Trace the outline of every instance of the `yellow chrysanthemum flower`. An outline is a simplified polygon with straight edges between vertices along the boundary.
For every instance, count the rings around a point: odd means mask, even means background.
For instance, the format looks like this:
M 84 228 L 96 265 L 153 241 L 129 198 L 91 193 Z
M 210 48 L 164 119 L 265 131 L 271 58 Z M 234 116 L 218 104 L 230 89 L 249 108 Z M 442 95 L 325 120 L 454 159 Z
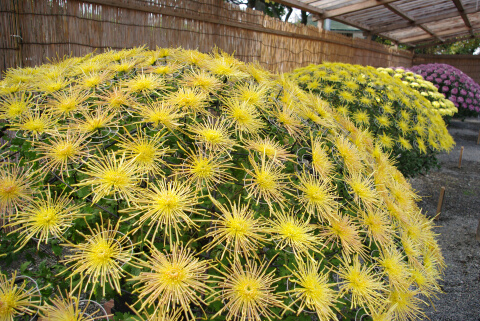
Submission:
M 223 275 L 217 287 L 219 291 L 218 294 L 219 299 L 223 302 L 223 306 L 213 318 L 218 316 L 227 310 L 226 320 L 241 321 L 258 321 L 267 320 L 271 321 L 279 316 L 271 309 L 276 307 L 279 308 L 288 309 L 283 302 L 284 297 L 280 294 L 275 292 L 276 286 L 273 285 L 281 279 L 274 277 L 274 270 L 267 273 L 268 262 L 258 263 L 252 260 L 247 260 L 246 264 L 243 264 L 239 261 L 235 261 L 229 266 L 223 266 L 223 269 L 218 271 Z
M 171 93 L 166 99 L 166 103 L 170 104 L 175 106 L 182 111 L 195 114 L 198 113 L 206 113 L 206 107 L 209 106 L 209 94 L 206 92 L 196 88 L 183 87 L 178 89 L 180 90 Z
M 33 95 L 26 92 L 17 93 L 10 95 L 5 96 L 0 98 L 0 118 L 12 120 L 19 118 L 22 115 L 28 110 L 33 108 L 33 101 L 35 97 Z
M 222 260 L 227 250 L 236 260 L 240 254 L 245 258 L 257 256 L 256 252 L 263 244 L 267 242 L 265 235 L 268 231 L 267 223 L 261 218 L 255 218 L 255 212 L 250 209 L 250 203 L 242 204 L 240 197 L 237 203 L 228 200 L 229 206 L 222 204 L 214 198 L 210 197 L 211 200 L 220 213 L 213 213 L 214 219 L 211 220 L 212 226 L 207 231 L 205 238 L 212 238 L 212 241 L 203 248 L 203 251 L 209 251 L 218 245 L 223 245 L 223 251 L 221 255 Z
M 224 103 L 224 113 L 228 119 L 232 122 L 235 127 L 236 132 L 242 137 L 242 133 L 249 134 L 256 134 L 266 126 L 260 117 L 260 114 L 255 106 L 246 102 L 242 102 L 237 99 L 227 99 Z
M 337 214 L 337 218 L 330 221 L 329 225 L 325 226 L 320 226 L 320 236 L 326 238 L 324 242 L 327 245 L 333 242 L 338 245 L 341 245 L 343 254 L 347 256 L 355 253 L 361 255 L 362 257 L 366 255 L 365 245 L 363 244 L 358 225 L 349 216 Z
M 195 139 L 197 142 L 205 147 L 205 149 L 215 151 L 227 152 L 233 149 L 237 145 L 235 141 L 230 138 L 231 134 L 229 123 L 228 119 L 224 118 L 218 118 L 208 117 L 206 121 L 201 123 L 196 122 L 188 126 L 188 130 L 192 133 L 192 139 Z
M 175 242 L 171 247 L 170 253 L 161 253 L 153 244 L 149 246 L 149 250 L 150 254 L 146 261 L 138 259 L 136 264 L 146 270 L 141 272 L 138 276 L 135 276 L 130 280 L 136 282 L 136 288 L 134 293 L 138 293 L 139 299 L 137 303 L 141 302 L 140 311 L 149 308 L 153 306 L 155 313 L 158 310 L 169 311 L 174 309 L 178 306 L 184 312 L 186 319 L 196 319 L 192 311 L 192 306 L 197 306 L 202 309 L 201 304 L 206 305 L 202 297 L 212 291 L 208 283 L 210 283 L 210 276 L 206 273 L 212 263 L 208 260 L 200 260 L 194 256 L 191 250 L 182 246 Z
M 29 283 L 27 279 L 20 283 L 17 282 L 17 278 L 19 280 L 23 277 L 16 277 L 16 273 L 13 273 L 9 280 L 6 275 L 0 273 L 0 321 L 13 321 L 18 320 L 24 315 L 34 315 L 40 306 L 41 300 L 40 294 L 37 288 L 32 287 Z
M 133 212 L 128 219 L 133 219 L 140 215 L 134 224 L 139 225 L 148 225 L 149 229 L 147 235 L 153 230 L 153 235 L 151 239 L 154 240 L 161 228 L 165 228 L 164 235 L 164 241 L 168 236 L 171 244 L 173 244 L 173 230 L 176 237 L 176 241 L 180 239 L 180 233 L 183 228 L 196 226 L 190 215 L 193 213 L 200 215 L 201 211 L 195 207 L 199 204 L 198 196 L 194 188 L 187 182 L 159 180 L 156 184 L 150 184 L 147 189 L 140 190 L 138 197 L 135 202 L 135 207 L 128 208 L 124 211 Z
M 126 200 L 128 204 L 135 199 L 135 194 L 138 189 L 138 184 L 142 175 L 135 164 L 134 159 L 127 161 L 124 153 L 121 158 L 117 158 L 117 153 L 110 152 L 100 157 L 90 159 L 85 170 L 80 171 L 88 176 L 76 186 L 86 186 L 92 189 L 91 193 L 93 196 L 92 202 L 97 203 L 103 198 L 109 196 L 114 198 L 115 200 L 120 199 Z
M 145 104 L 138 104 L 133 106 L 135 111 L 142 119 L 141 123 L 148 123 L 152 124 L 155 128 L 159 128 L 164 127 L 171 131 L 175 130 L 181 124 L 179 120 L 187 114 L 178 110 L 178 109 L 175 105 L 171 105 L 163 101 L 156 101 L 154 102 L 148 102 Z
M 29 205 L 17 211 L 17 214 L 10 217 L 11 221 L 8 225 L 15 228 L 14 232 L 19 232 L 20 234 L 17 244 L 21 245 L 15 250 L 17 251 L 24 247 L 32 238 L 36 238 L 38 242 L 37 249 L 42 242 L 48 243 L 49 238 L 61 238 L 66 230 L 70 227 L 76 219 L 85 216 L 79 211 L 83 205 L 75 205 L 69 197 L 65 195 L 61 195 L 52 199 L 50 185 L 47 190 L 46 197 L 42 194 L 29 202 Z
M 276 162 L 280 164 L 284 162 L 291 161 L 295 156 L 289 153 L 287 149 L 283 147 L 280 143 L 269 137 L 263 138 L 258 137 L 254 139 L 244 141 L 245 145 L 244 148 L 248 150 L 254 150 L 259 156 L 264 155 L 271 160 Z
M 118 231 L 120 224 L 120 220 L 113 226 L 109 220 L 104 227 L 102 218 L 102 225 L 97 224 L 93 230 L 87 223 L 89 234 L 85 234 L 77 230 L 77 233 L 84 238 L 83 242 L 76 244 L 71 243 L 63 244 L 71 254 L 67 254 L 62 262 L 66 264 L 67 268 L 64 273 L 68 271 L 71 273 L 68 277 L 72 279 L 76 276 L 80 276 L 81 280 L 74 288 L 71 292 L 74 292 L 77 288 L 81 291 L 87 291 L 89 285 L 93 285 L 91 295 L 97 284 L 101 285 L 103 296 L 105 296 L 106 282 L 120 294 L 120 279 L 126 275 L 122 267 L 132 259 L 134 245 L 130 240 L 129 236 Z
M 320 321 L 338 320 L 336 313 L 337 307 L 336 308 L 338 292 L 331 288 L 337 284 L 329 282 L 329 275 L 321 270 L 321 261 L 316 262 L 310 259 L 306 261 L 297 259 L 297 266 L 294 270 L 287 267 L 292 274 L 289 278 L 289 282 L 294 283 L 293 288 L 287 291 L 292 297 L 293 301 L 291 305 L 300 303 L 298 307 L 297 316 L 306 308 L 315 312 Z
M 274 202 L 281 206 L 285 206 L 285 197 L 283 193 L 290 194 L 287 181 L 289 175 L 282 173 L 282 167 L 277 165 L 275 161 L 266 160 L 265 155 L 262 155 L 261 162 L 259 165 L 253 156 L 250 154 L 249 159 L 252 169 L 244 168 L 247 174 L 246 178 L 244 180 L 246 189 L 250 197 L 255 198 L 257 205 L 262 199 L 271 207 Z
M 308 251 L 318 252 L 321 245 L 322 244 L 319 237 L 313 233 L 315 232 L 316 226 L 310 223 L 310 218 L 300 218 L 295 214 L 292 208 L 289 213 L 282 211 L 273 211 L 273 218 L 268 221 L 270 228 L 271 238 L 276 244 L 276 249 L 280 249 L 281 251 L 292 250 L 295 256 L 310 256 Z
M 12 214 L 13 209 L 17 211 L 26 204 L 32 201 L 35 190 L 34 185 L 41 179 L 41 175 L 37 175 L 37 173 L 32 170 L 32 167 L 22 167 L 17 164 L 2 166 L 0 168 L 0 218 L 6 214 Z

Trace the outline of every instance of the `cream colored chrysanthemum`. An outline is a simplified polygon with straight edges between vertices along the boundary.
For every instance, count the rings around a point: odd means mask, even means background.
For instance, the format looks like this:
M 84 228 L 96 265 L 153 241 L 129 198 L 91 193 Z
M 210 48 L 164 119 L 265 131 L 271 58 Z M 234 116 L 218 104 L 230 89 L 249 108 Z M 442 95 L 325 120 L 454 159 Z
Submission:
M 206 305 L 202 297 L 212 291 L 209 285 L 210 281 L 210 276 L 206 273 L 212 263 L 208 260 L 198 260 L 190 249 L 176 243 L 171 246 L 171 250 L 167 253 L 160 252 L 153 244 L 149 246 L 150 254 L 146 261 L 141 260 L 137 260 L 137 265 L 147 270 L 140 272 L 139 276 L 135 276 L 130 280 L 137 283 L 134 293 L 138 293 L 139 300 L 137 302 L 141 302 L 140 310 L 148 309 L 153 306 L 154 314 L 158 310 L 170 311 L 178 307 L 184 312 L 186 319 L 196 319 L 192 311 L 192 307 L 198 306 L 202 310 L 202 305 Z

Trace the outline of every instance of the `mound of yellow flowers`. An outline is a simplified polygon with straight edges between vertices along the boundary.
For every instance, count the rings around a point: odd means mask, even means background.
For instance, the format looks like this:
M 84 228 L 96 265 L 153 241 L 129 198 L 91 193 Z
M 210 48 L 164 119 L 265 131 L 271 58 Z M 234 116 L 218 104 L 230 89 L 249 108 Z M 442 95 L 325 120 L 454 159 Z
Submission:
M 47 251 L 56 262 L 44 261 L 35 270 L 22 269 L 23 273 L 37 281 L 44 303 L 37 297 L 28 300 L 28 285 L 12 282 L 16 275 L 0 277 L 0 320 L 13 320 L 17 315 L 37 313 L 47 320 L 66 318 L 82 320 L 93 320 L 79 300 L 115 298 L 116 305 L 128 294 L 132 320 L 307 320 L 314 314 L 321 320 L 352 319 L 368 314 L 373 320 L 410 320 L 424 317 L 421 306 L 440 292 L 438 282 L 445 266 L 431 222 L 416 205 L 417 195 L 383 150 L 384 141 L 376 142 L 369 133 L 335 111 L 318 96 L 303 91 L 285 76 L 273 75 L 252 64 L 245 64 L 221 52 L 206 54 L 190 50 L 137 48 L 61 60 L 34 68 L 10 69 L 1 83 L 0 115 L 7 144 L 3 146 L 0 173 L 0 210 L 2 222 L 8 222 L 0 236 L 4 264 L 13 260 L 20 249 L 25 257 L 41 261 Z M 440 145 L 440 136 L 430 117 L 423 117 L 426 138 Z M 366 91 L 364 103 L 384 99 L 374 90 Z M 368 82 L 361 73 L 347 85 L 357 88 Z M 355 92 L 345 90 L 340 95 L 349 101 Z M 410 125 L 414 116 L 405 110 L 404 121 Z M 353 119 L 362 127 L 359 110 Z M 384 96 L 393 95 L 384 88 Z
M 369 66 L 363 66 L 338 63 L 325 63 L 297 69 L 289 76 L 299 83 L 300 87 L 319 96 L 344 116 L 349 118 L 360 128 L 369 130 L 381 146 L 383 150 L 396 156 L 398 161 L 398 168 L 406 175 L 411 176 L 437 165 L 436 154 L 441 151 L 450 151 L 454 145 L 453 139 L 449 134 L 438 107 L 426 98 L 422 92 L 412 88 L 411 84 L 402 81 L 399 76 L 392 77 L 389 73 Z M 440 98 L 435 95 L 435 99 Z
M 408 85 L 413 89 L 417 91 L 432 104 L 428 107 L 438 112 L 442 117 L 445 116 L 450 117 L 457 113 L 458 109 L 453 102 L 445 98 L 444 94 L 440 93 L 432 82 L 424 80 L 422 76 L 414 73 L 410 71 L 406 71 L 401 68 L 391 69 L 393 68 L 377 68 L 378 71 L 386 73 L 401 80 L 404 84 Z

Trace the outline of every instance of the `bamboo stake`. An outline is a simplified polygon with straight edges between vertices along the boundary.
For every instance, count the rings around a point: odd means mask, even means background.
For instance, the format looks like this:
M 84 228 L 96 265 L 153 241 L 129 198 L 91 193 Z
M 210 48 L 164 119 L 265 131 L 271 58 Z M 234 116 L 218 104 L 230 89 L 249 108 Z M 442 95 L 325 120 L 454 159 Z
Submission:
M 459 162 L 458 166 L 459 170 L 461 168 L 462 160 L 463 153 L 464 149 L 464 146 L 462 146 L 460 151 Z
M 479 241 L 480 241 L 480 218 L 477 226 L 476 235 L 476 240 Z
M 479 145 L 480 143 L 480 129 L 479 131 L 478 138 L 477 139 L 477 143 L 475 144 Z
M 435 220 L 438 220 L 442 209 L 444 200 L 445 188 L 443 185 L 441 188 L 438 204 L 437 207 L 436 217 L 435 215 Z

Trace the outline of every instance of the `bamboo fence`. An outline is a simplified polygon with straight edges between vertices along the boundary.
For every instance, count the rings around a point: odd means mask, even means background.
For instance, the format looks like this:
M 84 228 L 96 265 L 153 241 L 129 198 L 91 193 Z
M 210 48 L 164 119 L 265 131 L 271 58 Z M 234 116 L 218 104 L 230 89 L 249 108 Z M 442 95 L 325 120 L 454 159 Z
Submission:
M 299 26 L 266 16 L 260 12 L 248 9 L 244 10 L 221 0 L 17 0 L 1 0 L 0 8 L 0 73 L 11 67 L 24 67 L 44 64 L 50 59 L 67 55 L 80 56 L 95 50 L 130 48 L 145 45 L 153 49 L 157 47 L 180 47 L 208 52 L 217 47 L 228 53 L 234 53 L 238 59 L 248 62 L 256 61 L 271 71 L 287 72 L 299 67 L 326 61 L 376 66 L 411 66 L 413 57 L 411 52 L 395 49 L 367 40 L 351 38 L 331 32 L 323 31 L 311 26 Z

